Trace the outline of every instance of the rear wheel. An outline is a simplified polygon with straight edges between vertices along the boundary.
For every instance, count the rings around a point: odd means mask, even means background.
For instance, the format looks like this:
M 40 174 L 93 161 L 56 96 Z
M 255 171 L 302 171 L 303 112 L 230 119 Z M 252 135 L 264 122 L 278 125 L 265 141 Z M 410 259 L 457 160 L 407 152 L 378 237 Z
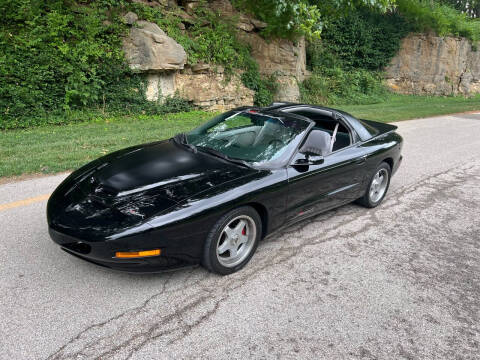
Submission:
M 258 245 L 262 231 L 261 219 L 257 212 L 251 207 L 245 206 L 231 211 L 218 220 L 211 230 L 206 239 L 202 263 L 209 271 L 223 275 L 230 274 L 239 270 L 246 265 L 253 255 Z
M 364 206 L 369 208 L 373 208 L 377 206 L 381 203 L 385 196 L 389 187 L 391 174 L 391 169 L 388 163 L 382 162 L 377 168 L 374 173 L 370 180 L 368 187 L 364 196 L 356 201 L 360 204 Z

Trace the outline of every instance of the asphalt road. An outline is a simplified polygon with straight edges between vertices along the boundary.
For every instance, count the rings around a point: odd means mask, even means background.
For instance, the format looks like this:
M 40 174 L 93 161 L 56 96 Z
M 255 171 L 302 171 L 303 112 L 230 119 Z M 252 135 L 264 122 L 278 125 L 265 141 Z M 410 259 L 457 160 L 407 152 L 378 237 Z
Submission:
M 79 260 L 61 251 L 48 237 L 45 219 L 45 198 L 66 175 L 48 177 L 0 185 L 0 359 L 153 359 L 204 358 L 235 359 L 257 358 L 396 359 L 480 359 L 480 113 L 409 121 L 397 123 L 404 140 L 404 162 L 393 180 L 386 201 L 378 208 L 371 211 L 352 204 L 323 214 L 265 240 L 247 267 L 239 273 L 226 277 L 219 277 L 199 268 L 154 275 L 135 275 L 113 272 Z

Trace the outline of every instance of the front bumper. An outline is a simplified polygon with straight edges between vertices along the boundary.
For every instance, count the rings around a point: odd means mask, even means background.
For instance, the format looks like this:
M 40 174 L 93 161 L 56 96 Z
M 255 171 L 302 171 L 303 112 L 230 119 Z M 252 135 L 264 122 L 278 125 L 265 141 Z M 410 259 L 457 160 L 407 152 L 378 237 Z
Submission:
M 99 241 L 91 242 L 76 238 L 58 231 L 49 226 L 49 234 L 53 241 L 61 246 L 62 250 L 76 257 L 97 265 L 115 270 L 129 272 L 142 273 L 161 272 L 194 265 L 196 264 L 179 257 L 173 256 L 169 256 L 167 250 L 162 248 L 162 254 L 158 256 L 140 258 L 122 259 L 115 258 L 114 256 L 116 251 L 134 251 L 138 250 L 139 239 L 134 237 L 119 242 L 115 241 Z

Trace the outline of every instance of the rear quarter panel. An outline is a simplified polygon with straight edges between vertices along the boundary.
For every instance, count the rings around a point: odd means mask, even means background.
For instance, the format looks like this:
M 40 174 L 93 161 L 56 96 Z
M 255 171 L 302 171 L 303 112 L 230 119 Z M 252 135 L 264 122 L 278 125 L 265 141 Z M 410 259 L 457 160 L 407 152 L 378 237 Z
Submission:
M 369 182 L 370 178 L 375 170 L 379 165 L 381 163 L 385 161 L 391 166 L 393 173 L 396 169 L 400 162 L 401 153 L 403 140 L 400 135 L 393 131 L 385 133 L 363 143 L 360 147 L 365 150 L 367 156 L 365 165 L 366 167 L 366 175 L 365 184 Z

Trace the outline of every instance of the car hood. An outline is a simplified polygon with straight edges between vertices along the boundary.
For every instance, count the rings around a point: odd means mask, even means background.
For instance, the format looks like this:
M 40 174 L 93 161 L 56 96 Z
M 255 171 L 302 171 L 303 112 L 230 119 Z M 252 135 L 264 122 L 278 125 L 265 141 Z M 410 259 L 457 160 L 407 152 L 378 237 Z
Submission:
M 103 194 L 118 197 L 130 196 L 145 192 L 161 192 L 163 196 L 178 203 L 188 197 L 236 178 L 244 176 L 256 171 L 223 160 L 201 152 L 195 152 L 170 140 L 157 143 L 148 144 L 120 152 L 115 156 L 106 157 L 104 163 L 99 163 L 95 172 L 90 175 L 89 181 L 94 187 L 93 191 L 100 195 Z
M 200 152 L 195 152 L 171 140 L 167 140 L 121 150 L 98 159 L 71 174 L 57 189 L 51 196 L 47 209 L 49 224 L 60 230 L 81 232 L 94 230 L 99 237 L 106 235 L 104 230 L 108 228 L 110 234 L 145 222 L 152 216 L 168 209 L 178 203 L 201 192 L 226 185 L 229 181 L 253 174 L 259 171 L 227 162 L 222 159 Z

